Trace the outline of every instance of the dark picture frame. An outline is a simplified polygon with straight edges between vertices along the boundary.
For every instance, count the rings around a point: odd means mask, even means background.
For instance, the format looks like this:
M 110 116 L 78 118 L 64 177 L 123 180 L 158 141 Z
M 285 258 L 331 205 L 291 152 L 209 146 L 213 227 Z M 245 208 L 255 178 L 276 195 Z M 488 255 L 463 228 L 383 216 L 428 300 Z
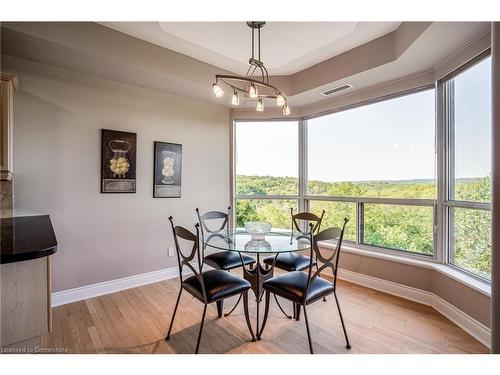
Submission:
M 153 198 L 181 198 L 182 182 L 182 144 L 154 141 L 154 160 L 153 183 Z
M 102 129 L 101 134 L 101 193 L 136 193 L 137 135 L 136 133 L 126 132 L 106 129 Z

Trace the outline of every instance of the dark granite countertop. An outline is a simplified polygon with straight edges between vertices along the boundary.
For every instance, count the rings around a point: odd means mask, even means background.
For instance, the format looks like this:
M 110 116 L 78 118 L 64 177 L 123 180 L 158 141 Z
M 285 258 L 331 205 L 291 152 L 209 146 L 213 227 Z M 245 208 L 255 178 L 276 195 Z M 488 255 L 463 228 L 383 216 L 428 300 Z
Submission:
M 48 256 L 54 254 L 57 250 L 57 242 L 49 215 L 39 215 L 35 216 L 27 216 L 8 218 L 2 218 L 0 224 L 1 237 L 0 242 L 1 255 L 0 260 L 1 265 L 2 264 L 30 260 Z

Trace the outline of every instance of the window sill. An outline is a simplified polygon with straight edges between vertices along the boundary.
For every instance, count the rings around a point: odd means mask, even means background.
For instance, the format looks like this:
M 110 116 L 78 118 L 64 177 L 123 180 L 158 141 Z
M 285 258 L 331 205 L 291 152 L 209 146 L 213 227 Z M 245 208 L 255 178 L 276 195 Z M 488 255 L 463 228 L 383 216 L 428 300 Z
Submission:
M 491 297 L 491 286 L 490 284 L 470 276 L 448 265 L 439 263 L 431 259 L 426 260 L 416 256 L 404 254 L 405 255 L 391 254 L 386 252 L 370 250 L 362 247 L 350 244 L 343 244 L 342 251 L 354 254 L 390 261 L 417 267 L 425 268 L 434 270 L 475 290 L 486 296 Z M 337 247 L 334 244 L 326 242 L 319 242 L 320 247 L 330 249 L 334 249 Z

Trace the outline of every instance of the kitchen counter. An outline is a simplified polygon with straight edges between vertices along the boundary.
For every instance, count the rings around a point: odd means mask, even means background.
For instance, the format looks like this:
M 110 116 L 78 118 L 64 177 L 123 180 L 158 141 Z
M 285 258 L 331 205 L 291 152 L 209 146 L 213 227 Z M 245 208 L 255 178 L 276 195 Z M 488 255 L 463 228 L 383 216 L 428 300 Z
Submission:
M 0 259 L 0 264 L 31 260 L 48 256 L 54 254 L 57 250 L 57 242 L 49 215 L 39 215 L 37 216 L 26 216 L 20 217 L 2 218 L 0 225 L 1 233 L 0 246 L 1 250 Z
M 40 345 L 42 335 L 51 331 L 51 255 L 57 252 L 57 242 L 49 215 L 30 216 L 2 218 L 0 222 L 1 235 L 0 239 L 1 315 L 1 325 L 0 346 L 7 347 L 12 345 L 21 347 Z

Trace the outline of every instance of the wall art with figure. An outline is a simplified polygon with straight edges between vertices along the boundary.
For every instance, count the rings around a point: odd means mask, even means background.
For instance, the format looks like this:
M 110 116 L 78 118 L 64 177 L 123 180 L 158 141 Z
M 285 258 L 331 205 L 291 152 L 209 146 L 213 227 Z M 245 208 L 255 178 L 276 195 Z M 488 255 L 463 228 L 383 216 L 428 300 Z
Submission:
M 181 197 L 181 181 L 182 159 L 182 145 L 178 144 L 162 142 L 154 142 L 154 173 L 153 196 L 155 198 L 177 198 Z

